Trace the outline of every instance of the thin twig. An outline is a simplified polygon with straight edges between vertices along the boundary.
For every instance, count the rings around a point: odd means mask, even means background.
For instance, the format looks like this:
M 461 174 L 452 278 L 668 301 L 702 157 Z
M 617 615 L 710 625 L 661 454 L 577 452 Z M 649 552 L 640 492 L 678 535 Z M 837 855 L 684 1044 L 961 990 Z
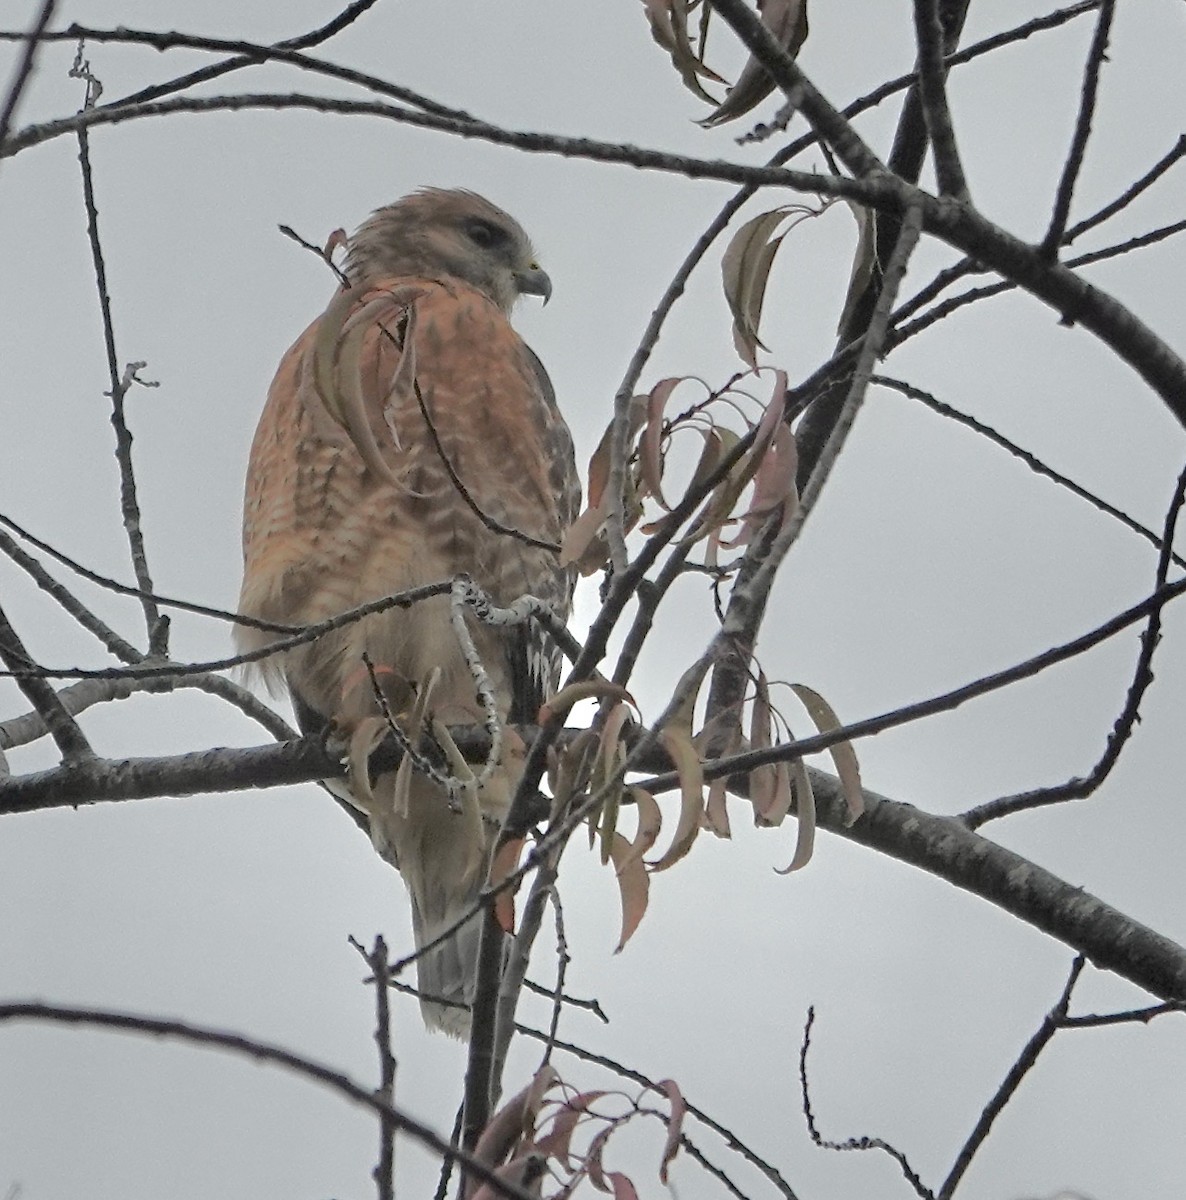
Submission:
M 1084 955 L 1076 956 L 1058 1002 L 1046 1016 L 1039 1028 L 1027 1043 L 993 1096 L 985 1107 L 967 1140 L 960 1150 L 952 1167 L 937 1194 L 937 1200 L 950 1200 L 973 1158 L 987 1137 L 995 1120 L 1005 1108 L 1044 1049 L 1065 1020 L 1073 991 L 1086 962 Z
M 540 1066 L 546 1065 L 550 1060 L 558 1032 L 565 996 L 564 987 L 568 965 L 571 961 L 565 929 L 563 909 L 557 884 L 553 882 L 548 895 L 553 911 L 556 941 L 556 980 L 553 992 L 548 1036 Z
M 743 1141 L 736 1134 L 684 1097 L 687 1113 L 721 1138 L 729 1149 L 736 1152 L 747 1162 L 763 1174 L 785 1200 L 796 1200 L 796 1194 L 778 1170 Z M 638 1070 L 592 1050 L 564 1040 L 553 1039 L 555 1049 L 581 1060 L 604 1068 L 623 1078 L 661 1094 L 662 1090 L 658 1082 Z M 546 1042 L 550 1035 L 544 1031 L 516 1023 L 516 1032 L 537 1041 Z
M 1163 544 L 1161 536 L 1136 520 L 1130 515 L 1050 466 L 1034 454 L 978 419 L 947 404 L 928 392 L 904 381 L 881 375 L 873 375 L 870 383 L 885 387 L 924 404 L 933 411 L 975 432 L 1019 459 L 1033 472 L 1050 480 L 1114 519 L 1142 537 L 1159 550 Z M 1177 565 L 1186 567 L 1186 557 L 1173 552 L 1172 559 Z
M 386 981 L 388 973 L 388 953 L 385 939 L 379 933 L 371 950 L 367 951 L 353 936 L 349 941 L 369 965 L 376 998 L 376 1026 L 374 1035 L 379 1058 L 380 1080 L 377 1096 L 390 1108 L 395 1108 L 397 1063 L 392 1050 L 390 1008 Z M 373 1173 L 377 1190 L 377 1200 L 394 1200 L 395 1133 L 397 1128 L 386 1113 L 380 1116 L 380 1141 L 379 1158 Z
M 21 1020 L 101 1028 L 160 1038 L 171 1038 L 192 1045 L 224 1050 L 246 1059 L 278 1066 L 319 1084 L 354 1104 L 366 1109 L 437 1154 L 460 1162 L 471 1173 L 488 1184 L 497 1195 L 523 1200 L 539 1200 L 522 1189 L 501 1179 L 488 1164 L 444 1140 L 436 1132 L 415 1118 L 393 1107 L 367 1088 L 331 1068 L 273 1044 L 216 1029 L 180 1022 L 114 1011 L 29 1002 L 0 1003 L 0 1023 Z
M 46 681 L 34 675 L 26 675 L 23 671 L 34 664 L 21 640 L 0 607 L 0 659 L 16 678 L 19 688 L 41 718 L 61 752 L 63 761 L 68 766 L 94 760 L 94 753 L 83 733 L 54 690 Z
M 35 535 L 4 514 L 0 513 L 0 524 L 16 533 L 19 537 L 84 579 L 114 593 L 142 600 L 150 600 L 159 607 L 172 608 L 267 632 L 290 634 L 300 632 L 301 626 L 260 620 L 219 608 L 145 591 L 94 571 Z
M 125 662 L 137 662 L 143 657 L 140 651 L 109 626 L 62 584 L 51 576 L 37 559 L 30 555 L 4 532 L 0 530 L 0 550 L 29 575 L 36 585 L 56 602 L 84 629 L 93 635 L 116 657 Z
M 969 828 L 977 828 L 987 821 L 1022 811 L 1090 796 L 1103 784 L 1116 764 L 1138 721 L 1140 703 L 1153 680 L 1152 659 L 1160 638 L 1161 609 L 1156 608 L 1149 615 L 1126 698 L 1109 734 L 1101 757 L 1086 776 L 1074 778 L 1059 786 L 1035 789 L 982 804 L 964 813 L 961 818 Z M 1155 588 L 1163 588 L 1167 580 L 1177 522 L 1186 498 L 1186 469 L 1179 477 L 1167 514 L 1155 576 Z
M 850 741 L 875 734 L 922 717 L 952 710 L 965 702 L 1033 676 L 1057 664 L 1075 657 L 1111 638 L 1186 593 L 1186 579 L 1180 579 L 1159 589 L 1141 601 L 1076 638 L 1041 652 L 1010 667 L 939 695 L 843 726 L 832 732 L 777 745 L 769 749 L 748 751 L 704 763 L 705 781 L 749 772 L 760 766 L 802 757 L 846 740 Z M 636 785 L 656 794 L 679 787 L 679 775 L 672 771 L 641 780 Z
M 132 363 L 121 373 L 117 351 L 111 301 L 108 286 L 105 259 L 100 238 L 97 208 L 87 129 L 81 126 L 77 132 L 87 229 L 98 296 L 110 384 L 111 420 L 116 436 L 115 452 L 120 474 L 120 499 L 123 521 L 145 617 L 149 657 L 164 658 L 167 654 L 168 624 L 151 598 L 153 583 L 146 556 L 132 455 L 132 437 L 125 416 L 124 400 L 133 384 L 142 382 L 136 372 L 144 363 Z M 97 97 L 98 83 L 90 73 L 89 64 L 82 60 L 81 43 L 72 73 L 86 80 L 87 92 L 84 111 L 91 110 Z
M 1157 1017 L 1171 1013 L 1186 1013 L 1186 1002 L 1169 1002 L 1142 1008 L 1103 1014 L 1089 1014 L 1063 1017 L 1059 1027 L 1065 1029 L 1106 1027 L 1121 1024 L 1147 1024 Z
M 1186 155 L 1186 133 L 1178 137 L 1174 146 L 1143 175 L 1129 186 L 1119 197 L 1067 230 L 1062 239 L 1062 245 L 1068 245 L 1084 233 L 1106 221 L 1130 205 L 1176 163 Z
M 825 1139 L 819 1131 L 811 1105 L 808 1076 L 807 1061 L 815 1015 L 814 1005 L 808 1011 L 799 1056 L 799 1074 L 802 1102 L 802 1109 L 810 1137 L 816 1146 L 838 1152 L 877 1150 L 889 1155 L 897 1164 L 916 1195 L 925 1200 L 935 1200 L 935 1196 L 924 1184 L 903 1153 L 883 1138 L 866 1136 L 854 1137 L 841 1141 Z
M 1064 236 L 1074 190 L 1083 162 L 1095 108 L 1101 67 L 1107 56 L 1108 41 L 1114 12 L 1115 0 L 1102 0 L 1093 37 L 1085 67 L 1078 114 L 1070 148 L 1057 188 L 1050 224 L 1040 246 L 1040 253 L 1050 259 L 1055 258 Z
M 151 86 L 136 93 L 121 98 L 117 103 L 124 104 L 143 102 L 176 92 L 255 64 L 259 59 L 246 55 L 241 55 L 193 71 L 167 82 Z M 315 30 L 276 43 L 273 49 L 302 50 L 325 42 L 347 27 L 375 4 L 378 0 L 353 0 L 336 16 Z
M 25 45 L 0 111 L 0 148 L 6 142 L 18 104 L 32 74 L 37 53 L 44 39 L 44 33 L 56 6 L 56 0 L 44 0 L 28 33 L 23 35 Z

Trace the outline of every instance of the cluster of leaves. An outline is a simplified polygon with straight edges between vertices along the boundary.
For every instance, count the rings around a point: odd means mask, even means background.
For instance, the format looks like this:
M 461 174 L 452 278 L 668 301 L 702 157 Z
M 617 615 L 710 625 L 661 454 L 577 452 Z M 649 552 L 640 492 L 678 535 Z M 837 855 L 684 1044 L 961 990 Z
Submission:
M 564 1084 L 553 1067 L 546 1065 L 537 1072 L 530 1083 L 491 1118 L 474 1151 L 475 1156 L 491 1168 L 501 1181 L 538 1196 L 549 1179 L 558 1185 L 548 1200 L 564 1200 L 585 1180 L 617 1200 L 635 1200 L 638 1193 L 629 1175 L 606 1167 L 604 1159 L 609 1142 L 620 1129 L 640 1116 L 653 1116 L 665 1122 L 667 1131 L 658 1171 L 660 1182 L 668 1184 L 668 1168 L 680 1148 L 686 1105 L 676 1082 L 664 1079 L 654 1086 L 667 1098 L 666 1112 L 642 1103 L 652 1088 L 644 1088 L 636 1095 L 606 1090 L 577 1091 Z M 462 1192 L 466 1200 L 492 1200 L 500 1194 L 492 1184 L 469 1178 Z
M 632 400 L 628 420 L 628 453 L 624 483 L 624 528 L 668 541 L 670 561 L 683 565 L 694 550 L 717 590 L 736 575 L 740 559 L 722 563 L 722 552 L 747 548 L 771 522 L 783 528 L 797 516 L 797 446 L 786 416 L 787 377 L 782 370 L 755 367 L 715 390 L 694 377 L 667 377 Z M 622 903 L 621 949 L 640 923 L 649 902 L 649 874 L 664 871 L 685 857 L 703 828 L 722 838 L 731 836 L 726 801 L 727 776 L 706 781 L 705 760 L 742 751 L 771 749 L 775 733 L 791 738 L 790 724 L 771 702 L 770 683 L 759 666 L 753 669 L 748 737 L 735 712 L 701 717 L 700 695 L 714 659 L 708 652 L 689 668 L 675 690 L 678 702 L 655 735 L 677 769 L 681 804 L 672 837 L 655 859 L 647 858 L 662 831 L 662 814 L 654 796 L 641 787 L 623 784 L 631 741 L 630 712 L 634 702 L 624 688 L 601 680 L 580 685 L 603 702 L 600 721 L 551 758 L 549 777 L 556 815 L 582 805 L 588 812 L 590 844 L 599 843 L 602 862 L 614 864 Z M 797 844 L 787 871 L 801 869 L 811 858 L 815 824 L 813 791 L 801 761 L 768 763 L 748 772 L 748 793 L 756 825 L 777 827 L 792 810 L 799 817 Z M 614 425 L 610 423 L 589 464 L 588 506 L 564 537 L 562 556 L 588 574 L 604 566 L 608 555 L 606 525 L 611 519 L 609 492 Z M 855 817 L 860 811 L 860 775 L 851 745 L 843 742 L 832 751 Z M 817 691 L 795 683 L 789 688 L 821 731 L 839 728 L 839 719 Z M 669 417 L 674 394 L 687 384 L 707 393 Z M 768 399 L 760 401 L 746 389 L 770 375 L 773 383 Z M 618 826 L 624 806 L 635 812 L 634 835 L 628 838 Z M 689 439 L 700 444 L 692 457 L 675 454 L 675 443 Z M 567 705 L 577 698 L 565 690 L 552 704 Z M 648 506 L 659 511 L 645 522 Z
M 775 84 L 759 61 L 751 56 L 723 97 L 714 96 L 705 86 L 726 86 L 727 80 L 706 62 L 708 36 L 713 10 L 712 0 L 643 0 L 653 39 L 670 55 L 672 63 L 686 87 L 702 100 L 713 106 L 713 111 L 699 122 L 705 127 L 715 127 L 736 119 L 751 111 L 772 92 Z M 774 37 L 793 58 L 798 52 L 808 35 L 807 0 L 758 0 L 758 9 L 762 19 Z

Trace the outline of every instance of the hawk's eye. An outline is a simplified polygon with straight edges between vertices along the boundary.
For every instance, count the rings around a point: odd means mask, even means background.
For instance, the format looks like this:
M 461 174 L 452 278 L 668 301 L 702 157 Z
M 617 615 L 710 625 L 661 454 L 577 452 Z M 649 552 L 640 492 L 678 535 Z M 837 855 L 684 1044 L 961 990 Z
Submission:
M 506 240 L 506 235 L 500 228 L 482 220 L 473 220 L 467 223 L 466 230 L 469 239 L 480 248 L 488 249 Z

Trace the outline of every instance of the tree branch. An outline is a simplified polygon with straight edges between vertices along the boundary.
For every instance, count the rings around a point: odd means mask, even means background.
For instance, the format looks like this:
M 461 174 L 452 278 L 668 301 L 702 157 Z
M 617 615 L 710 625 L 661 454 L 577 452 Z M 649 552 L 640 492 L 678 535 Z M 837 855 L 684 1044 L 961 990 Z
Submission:
M 1069 153 L 1058 185 L 1050 224 L 1040 247 L 1040 254 L 1049 259 L 1054 259 L 1063 240 L 1075 186 L 1083 162 L 1095 108 L 1101 67 L 1106 58 L 1115 0 L 1102 0 L 1094 34 L 1085 68 L 1078 115 Z

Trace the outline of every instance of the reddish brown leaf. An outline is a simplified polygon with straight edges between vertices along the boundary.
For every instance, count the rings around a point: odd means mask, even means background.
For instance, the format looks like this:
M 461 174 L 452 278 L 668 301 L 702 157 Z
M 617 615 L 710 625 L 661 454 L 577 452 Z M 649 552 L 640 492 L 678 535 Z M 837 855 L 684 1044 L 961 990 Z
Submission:
M 585 1163 L 590 1181 L 600 1191 L 613 1194 L 615 1200 L 637 1200 L 637 1193 L 630 1179 L 621 1172 L 604 1171 L 601 1160 L 607 1138 L 614 1132 L 616 1126 L 610 1124 L 593 1138 L 587 1151 Z
M 603 1089 L 580 1093 L 563 1101 L 562 1106 L 553 1118 L 549 1130 L 535 1142 L 538 1152 L 557 1159 L 568 1170 L 572 1171 L 571 1140 L 580 1120 L 586 1115 L 586 1111 L 591 1104 L 607 1094 Z
M 492 888 L 498 886 L 518 869 L 520 856 L 526 843 L 523 837 L 508 839 L 498 847 L 491 864 L 489 876 Z M 515 913 L 514 896 L 518 889 L 517 884 L 512 888 L 502 891 L 495 897 L 493 911 L 496 921 L 504 932 L 510 934 L 514 932 Z
M 653 388 L 647 399 L 646 420 L 639 445 L 639 460 L 642 479 L 650 493 L 666 511 L 671 510 L 662 493 L 662 476 L 663 472 L 662 449 L 664 415 L 666 404 L 675 389 L 686 377 L 674 377 L 662 380 Z
M 668 1184 L 668 1166 L 677 1154 L 680 1147 L 683 1123 L 687 1108 L 682 1092 L 674 1080 L 665 1079 L 658 1082 L 657 1087 L 663 1091 L 669 1100 L 670 1110 L 667 1132 L 659 1174 L 662 1183 Z
M 523 1138 L 533 1129 L 544 1096 L 559 1080 L 554 1068 L 549 1065 L 537 1071 L 531 1082 L 498 1110 L 484 1129 L 474 1150 L 475 1156 L 493 1169 L 504 1162 Z M 471 1177 L 467 1179 L 465 1191 L 467 1197 L 473 1197 L 478 1190 L 478 1179 Z

